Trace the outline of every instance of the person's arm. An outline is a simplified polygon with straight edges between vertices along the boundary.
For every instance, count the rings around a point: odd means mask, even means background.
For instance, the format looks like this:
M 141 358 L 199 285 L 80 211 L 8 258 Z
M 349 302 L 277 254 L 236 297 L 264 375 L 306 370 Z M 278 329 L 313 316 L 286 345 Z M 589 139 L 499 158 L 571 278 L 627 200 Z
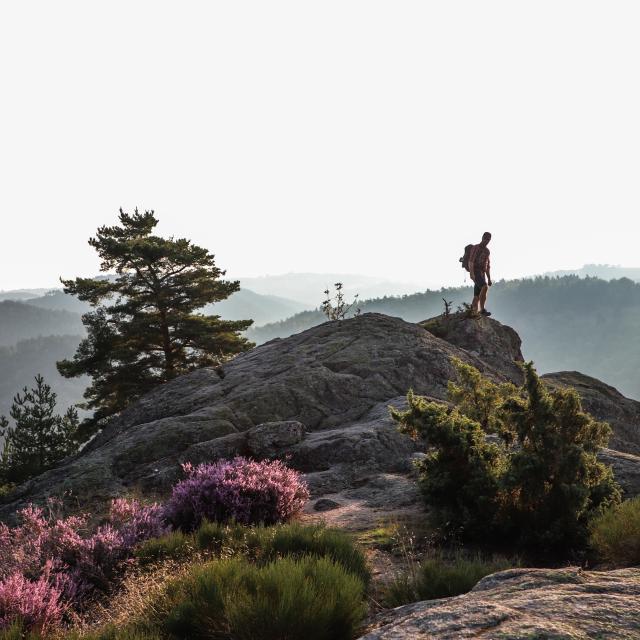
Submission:
M 490 269 L 490 258 L 487 258 L 486 274 L 487 278 L 487 283 L 489 287 L 492 286 L 491 274 Z

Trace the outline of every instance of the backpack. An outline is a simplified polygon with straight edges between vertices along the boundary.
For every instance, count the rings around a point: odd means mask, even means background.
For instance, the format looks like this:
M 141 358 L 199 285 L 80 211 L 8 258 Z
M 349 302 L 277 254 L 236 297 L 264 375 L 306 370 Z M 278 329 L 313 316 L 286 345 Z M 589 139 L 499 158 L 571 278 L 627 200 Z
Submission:
M 462 268 L 470 272 L 470 267 L 469 262 L 471 254 L 471 251 L 475 245 L 471 244 L 465 246 L 463 256 L 459 260 L 461 263 Z

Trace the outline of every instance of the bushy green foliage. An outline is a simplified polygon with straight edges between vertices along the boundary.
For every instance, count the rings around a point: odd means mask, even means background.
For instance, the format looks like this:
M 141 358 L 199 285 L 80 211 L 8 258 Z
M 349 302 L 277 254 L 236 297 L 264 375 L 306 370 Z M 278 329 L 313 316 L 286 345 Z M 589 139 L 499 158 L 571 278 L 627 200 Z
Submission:
M 68 378 L 88 374 L 93 379 L 85 394 L 87 409 L 95 409 L 94 422 L 121 410 L 130 402 L 157 385 L 199 367 L 219 364 L 229 357 L 252 346 L 239 334 L 250 326 L 251 321 L 225 321 L 214 315 L 205 315 L 199 312 L 205 305 L 223 300 L 239 289 L 239 282 L 223 281 L 224 272 L 216 266 L 214 255 L 186 239 L 164 238 L 152 234 L 159 221 L 152 212 L 128 214 L 120 210 L 119 226 L 102 226 L 89 242 L 101 258 L 101 272 L 116 272 L 116 277 L 100 279 L 80 278 L 63 281 L 64 290 L 96 308 L 82 317 L 89 336 L 80 344 L 73 359 L 58 362 L 59 373 Z
M 0 454 L 0 484 L 19 483 L 44 471 L 76 449 L 75 436 L 79 423 L 77 411 L 71 407 L 62 415 L 55 414 L 56 396 L 40 374 L 35 379 L 36 386 L 30 389 L 25 387 L 21 393 L 16 394 L 10 412 L 14 422 L 12 426 L 4 416 L 0 416 L 0 437 L 5 437 Z
M 135 551 L 135 556 L 143 565 L 153 563 L 167 559 L 177 559 L 188 556 L 193 549 L 193 541 L 192 537 L 180 531 L 174 531 L 158 538 L 152 538 L 143 542 Z
M 359 577 L 366 586 L 369 582 L 371 577 L 364 554 L 347 533 L 338 529 L 328 528 L 322 525 L 302 525 L 298 523 L 292 523 L 268 529 L 262 529 L 264 539 L 261 556 L 265 562 L 280 557 L 287 557 L 300 558 L 307 556 L 323 557 L 328 558 L 340 565 L 347 571 Z
M 242 555 L 264 565 L 284 557 L 298 559 L 311 556 L 328 558 L 340 565 L 347 571 L 359 577 L 366 586 L 370 580 L 370 574 L 364 553 L 349 534 L 341 530 L 326 527 L 320 524 L 306 525 L 291 523 L 268 527 L 262 526 L 249 527 L 233 522 L 223 523 L 204 521 L 198 529 L 191 534 L 175 532 L 143 542 L 136 552 L 136 556 L 143 565 L 165 559 L 180 559 L 195 551 L 208 552 L 216 556 Z
M 43 636 L 39 632 L 26 630 L 22 624 L 18 621 L 5 628 L 0 628 L 0 640 L 44 640 Z
M 631 566 L 640 565 L 640 496 L 622 502 L 622 503 L 606 510 L 593 521 L 591 528 L 590 545 L 600 559 L 618 566 Z
M 393 417 L 400 423 L 402 430 L 413 435 L 426 437 L 430 448 L 425 458 L 420 464 L 420 484 L 428 504 L 433 510 L 434 524 L 455 531 L 463 527 L 468 536 L 477 538 L 490 533 L 498 506 L 496 498 L 499 490 L 499 478 L 503 464 L 502 452 L 498 445 L 487 442 L 484 431 L 478 423 L 462 414 L 458 409 L 449 410 L 445 405 L 428 401 L 410 392 L 408 396 L 409 409 L 405 411 L 392 410 Z
M 387 587 L 384 598 L 386 606 L 393 607 L 412 602 L 456 596 L 468 592 L 485 576 L 517 566 L 519 561 L 497 556 L 487 557 L 477 554 L 469 556 L 459 551 L 448 557 L 441 552 L 433 553 L 421 562 L 414 573 L 402 575 Z
M 505 401 L 504 407 L 519 447 L 509 453 L 508 466 L 502 480 L 502 494 L 510 498 L 504 501 L 504 522 L 510 524 L 514 531 L 519 532 L 521 541 L 528 545 L 544 548 L 582 546 L 586 542 L 588 523 L 605 508 L 620 501 L 620 490 L 614 480 L 611 469 L 597 460 L 597 452 L 608 443 L 610 426 L 597 421 L 582 411 L 580 398 L 575 390 L 567 389 L 546 390 L 530 362 L 525 367 L 525 383 L 521 394 L 513 396 Z
M 496 384 L 485 377 L 474 367 L 466 365 L 461 360 L 454 358 L 453 362 L 457 373 L 457 380 L 448 382 L 448 400 L 456 405 L 462 414 L 480 424 L 484 432 L 492 434 L 498 434 L 507 441 L 511 441 L 511 431 L 505 421 L 507 417 L 502 409 L 504 401 L 517 393 L 517 388 L 511 383 Z
M 316 640 L 352 638 L 365 613 L 363 598 L 364 586 L 358 578 L 327 558 L 307 558 L 298 559 L 286 558 L 261 566 L 239 559 L 216 560 L 201 566 L 194 566 L 189 573 L 169 585 L 160 602 L 156 603 L 152 621 L 161 630 L 174 638 L 205 639 L 216 637 L 263 640 Z
M 227 523 L 211 522 L 205 519 L 195 533 L 194 537 L 197 548 L 201 550 L 209 550 L 218 552 L 226 545 L 233 541 L 237 542 L 243 540 L 246 534 L 247 527 L 243 527 L 234 523 Z
M 126 626 L 107 625 L 97 630 L 86 633 L 69 632 L 60 638 L 64 640 L 164 640 L 162 636 L 157 632 L 143 629 L 138 629 L 136 625 Z
M 563 389 L 548 391 L 538 377 L 531 363 L 525 365 L 525 382 L 522 388 L 499 386 L 483 378 L 469 365 L 454 361 L 462 382 L 450 388 L 451 400 L 458 405 L 452 408 L 409 394 L 407 411 L 391 410 L 402 431 L 425 438 L 429 448 L 420 468 L 422 489 L 438 524 L 446 529 L 459 531 L 468 538 L 484 541 L 508 541 L 530 549 L 563 551 L 585 545 L 589 521 L 608 506 L 619 501 L 620 493 L 610 469 L 596 460 L 597 451 L 608 442 L 609 426 L 598 422 L 582 411 L 579 397 L 575 391 Z M 488 442 L 483 422 L 489 431 L 496 431 L 501 435 L 498 443 Z
M 0 483 L 0 503 L 5 497 L 9 496 L 15 487 L 16 486 L 10 483 Z

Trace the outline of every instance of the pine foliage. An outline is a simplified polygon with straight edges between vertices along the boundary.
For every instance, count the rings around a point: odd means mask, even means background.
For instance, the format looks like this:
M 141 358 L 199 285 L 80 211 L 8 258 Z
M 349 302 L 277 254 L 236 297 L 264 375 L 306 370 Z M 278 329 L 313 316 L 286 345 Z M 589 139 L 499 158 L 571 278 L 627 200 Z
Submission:
M 63 281 L 65 291 L 92 305 L 94 309 L 82 317 L 88 333 L 73 358 L 57 363 L 62 376 L 73 377 L 88 374 L 93 381 L 85 393 L 86 408 L 95 410 L 95 422 L 120 411 L 130 402 L 156 386 L 199 367 L 218 365 L 230 357 L 248 349 L 252 344 L 239 334 L 250 326 L 251 320 L 226 321 L 215 315 L 205 315 L 199 312 L 206 305 L 223 300 L 239 289 L 239 282 L 220 279 L 226 273 L 218 268 L 211 253 L 185 239 L 163 238 L 153 234 L 158 222 L 153 211 L 126 213 L 120 210 L 119 226 L 102 226 L 89 242 L 101 258 L 101 272 L 116 274 L 102 278 L 79 278 Z
M 520 389 L 512 385 L 499 385 L 485 378 L 471 366 L 455 360 L 459 380 L 448 388 L 452 407 L 409 394 L 407 411 L 391 411 L 401 431 L 425 440 L 428 453 L 420 465 L 422 489 L 438 525 L 465 538 L 494 543 L 500 541 L 540 551 L 564 551 L 585 547 L 590 522 L 604 509 L 620 501 L 620 491 L 609 468 L 597 460 L 597 451 L 608 442 L 610 427 L 583 412 L 577 391 L 569 389 L 547 390 L 531 363 L 524 365 L 525 383 Z
M 30 389 L 25 387 L 21 393 L 16 394 L 10 412 L 15 424 L 11 426 L 5 416 L 0 416 L 0 435 L 5 437 L 0 460 L 0 480 L 6 484 L 19 483 L 46 470 L 73 451 L 76 447 L 75 436 L 79 423 L 77 411 L 70 407 L 62 416 L 56 413 L 56 395 L 40 374 L 35 379 L 36 386 Z

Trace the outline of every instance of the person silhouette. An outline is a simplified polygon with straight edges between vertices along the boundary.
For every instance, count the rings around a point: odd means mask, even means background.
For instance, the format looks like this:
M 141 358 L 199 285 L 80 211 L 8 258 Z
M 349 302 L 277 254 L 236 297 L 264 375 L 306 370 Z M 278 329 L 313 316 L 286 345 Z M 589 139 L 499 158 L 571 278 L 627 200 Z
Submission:
M 490 269 L 490 252 L 488 245 L 492 236 L 490 232 L 485 232 L 480 243 L 472 247 L 469 254 L 469 269 L 470 275 L 474 283 L 474 297 L 472 303 L 472 310 L 476 313 L 486 316 L 492 315 L 485 307 L 488 292 L 488 288 L 492 285 Z

